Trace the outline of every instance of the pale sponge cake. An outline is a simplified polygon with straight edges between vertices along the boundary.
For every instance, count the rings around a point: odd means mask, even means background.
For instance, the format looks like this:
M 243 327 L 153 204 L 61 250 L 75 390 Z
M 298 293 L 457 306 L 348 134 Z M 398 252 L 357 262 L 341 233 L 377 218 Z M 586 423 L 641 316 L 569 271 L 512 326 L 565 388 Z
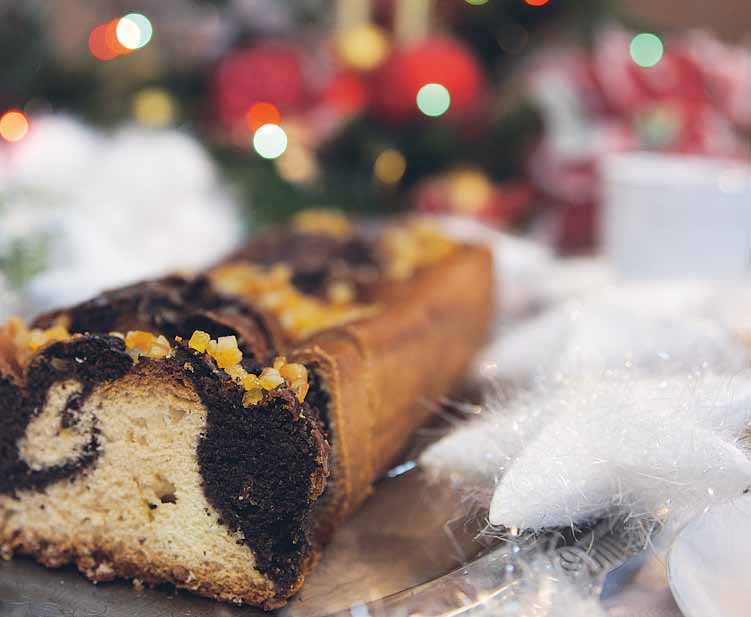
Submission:
M 151 583 L 168 582 L 214 598 L 269 607 L 279 606 L 298 587 L 313 555 L 312 505 L 324 490 L 328 450 L 316 412 L 285 385 L 261 393 L 261 401 L 251 406 L 243 406 L 244 389 L 216 366 L 211 357 L 187 346 L 175 346 L 164 358 L 134 357 L 118 337 L 86 335 L 48 344 L 33 358 L 20 377 L 4 376 L 0 384 L 0 471 L 0 539 L 4 553 L 33 553 L 44 565 L 57 566 L 73 561 L 88 578 L 100 582 L 123 576 Z

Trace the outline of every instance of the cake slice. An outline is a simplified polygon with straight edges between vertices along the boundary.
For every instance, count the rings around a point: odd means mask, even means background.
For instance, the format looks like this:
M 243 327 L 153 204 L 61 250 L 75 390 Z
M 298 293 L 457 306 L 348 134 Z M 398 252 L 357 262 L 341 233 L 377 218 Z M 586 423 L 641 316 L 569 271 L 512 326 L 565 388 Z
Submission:
M 455 243 L 420 224 L 398 223 L 377 234 L 363 233 L 341 217 L 314 213 L 259 237 L 225 262 L 195 278 L 169 277 L 108 292 L 85 303 L 37 318 L 29 330 L 17 319 L 0 328 L 0 547 L 5 555 L 30 554 L 49 567 L 72 562 L 94 582 L 126 577 L 148 584 L 171 583 L 209 597 L 271 609 L 282 605 L 300 587 L 333 532 L 370 494 L 373 483 L 406 445 L 411 434 L 435 410 L 435 403 L 455 385 L 485 337 L 493 309 L 492 262 L 488 250 Z
M 137 355 L 120 337 L 85 335 L 45 344 L 18 375 L 1 377 L 0 387 L 0 503 L 3 549 L 35 554 L 44 565 L 54 566 L 73 561 L 94 582 L 126 577 L 152 583 L 168 581 L 211 597 L 274 608 L 296 590 L 316 552 L 311 508 L 325 488 L 329 450 L 317 411 L 285 382 L 249 390 L 217 366 L 217 359 L 179 342 L 163 354 Z

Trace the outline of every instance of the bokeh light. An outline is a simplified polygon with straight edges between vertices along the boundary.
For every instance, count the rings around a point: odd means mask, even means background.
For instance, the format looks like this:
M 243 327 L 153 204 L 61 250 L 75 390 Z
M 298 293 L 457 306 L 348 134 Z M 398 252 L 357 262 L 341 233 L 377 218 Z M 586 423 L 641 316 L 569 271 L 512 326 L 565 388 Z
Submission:
M 268 124 L 279 124 L 281 121 L 281 114 L 276 106 L 269 102 L 257 102 L 250 107 L 246 115 L 246 122 L 249 129 L 253 132 L 257 130 L 262 126 Z
M 374 69 L 380 65 L 388 56 L 390 49 L 390 42 L 384 31 L 376 25 L 365 23 L 345 31 L 338 35 L 336 43 L 338 53 L 344 63 L 357 70 L 366 71 Z
M 421 87 L 417 94 L 416 100 L 418 109 L 424 114 L 428 116 L 435 117 L 443 115 L 449 108 L 451 99 L 450 94 L 446 87 L 437 83 L 429 83 Z
M 9 142 L 17 142 L 24 138 L 28 132 L 29 128 L 29 122 L 25 114 L 18 110 L 11 110 L 4 113 L 0 118 L 0 137 Z
M 121 45 L 128 49 L 133 50 L 140 49 L 149 43 L 153 35 L 153 28 L 149 19 L 140 13 L 130 13 L 117 21 L 116 30 L 117 38 Z
M 167 126 L 174 122 L 176 115 L 176 105 L 172 96 L 166 90 L 159 88 L 148 88 L 141 91 L 134 96 L 132 104 L 132 112 L 137 122 L 145 126 L 156 128 Z
M 288 144 L 288 138 L 283 128 L 276 124 L 266 124 L 257 129 L 253 137 L 253 145 L 257 153 L 262 157 L 268 159 L 276 159 L 284 153 Z
M 301 145 L 297 144 L 288 147 L 280 157 L 276 159 L 275 164 L 278 172 L 281 177 L 291 183 L 300 184 L 308 183 L 316 178 L 319 172 L 319 166 L 314 156 L 309 149 Z
M 118 53 L 109 45 L 107 35 L 107 29 L 109 24 L 102 24 L 92 30 L 89 37 L 89 49 L 93 56 L 99 60 L 106 61 L 117 57 Z
M 128 48 L 121 44 L 120 40 L 118 39 L 117 28 L 120 19 L 114 19 L 106 24 L 104 32 L 105 42 L 106 45 L 115 56 L 126 55 L 131 53 L 135 50 Z
M 525 0 L 525 3 L 530 6 L 535 7 L 540 7 L 544 6 L 548 4 L 550 0 Z
M 458 211 L 465 213 L 476 213 L 486 206 L 492 195 L 493 187 L 487 175 L 477 169 L 464 169 L 453 172 L 449 186 L 450 198 Z
M 116 27 L 116 35 L 119 43 L 128 49 L 134 50 L 139 47 L 141 36 L 140 30 L 135 22 L 125 17 L 118 20 Z
M 403 154 L 397 150 L 393 149 L 386 149 L 379 154 L 376 159 L 374 165 L 374 176 L 381 182 L 385 184 L 395 184 L 402 178 L 406 170 L 406 160 Z
M 633 38 L 630 45 L 630 53 L 633 61 L 638 65 L 645 68 L 650 68 L 658 64 L 663 57 L 664 49 L 663 43 L 657 35 L 650 33 L 640 33 Z
M 120 18 L 114 19 L 107 23 L 99 25 L 92 30 L 89 36 L 89 48 L 93 56 L 100 60 L 107 61 L 115 58 L 121 55 L 125 55 L 143 47 L 152 39 L 153 29 L 147 17 L 137 13 L 132 13 Z
M 473 5 L 477 6 L 487 4 L 488 0 L 466 0 L 467 3 Z

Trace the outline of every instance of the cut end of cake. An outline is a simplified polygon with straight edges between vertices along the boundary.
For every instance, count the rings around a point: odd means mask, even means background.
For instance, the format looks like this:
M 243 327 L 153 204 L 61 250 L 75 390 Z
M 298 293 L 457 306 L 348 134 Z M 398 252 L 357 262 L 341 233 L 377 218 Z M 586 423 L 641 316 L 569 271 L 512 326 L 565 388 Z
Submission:
M 73 561 L 89 579 L 102 582 L 123 576 L 154 584 L 168 582 L 211 598 L 272 608 L 282 605 L 299 587 L 318 550 L 312 518 L 313 506 L 327 484 L 329 448 L 318 411 L 300 400 L 286 382 L 264 391 L 261 401 L 250 407 L 243 405 L 244 389 L 209 356 L 177 341 L 165 357 L 134 356 L 124 340 L 115 336 L 80 335 L 41 348 L 20 378 L 0 377 L 0 546 L 4 555 L 18 553 L 35 555 L 44 565 L 59 566 Z

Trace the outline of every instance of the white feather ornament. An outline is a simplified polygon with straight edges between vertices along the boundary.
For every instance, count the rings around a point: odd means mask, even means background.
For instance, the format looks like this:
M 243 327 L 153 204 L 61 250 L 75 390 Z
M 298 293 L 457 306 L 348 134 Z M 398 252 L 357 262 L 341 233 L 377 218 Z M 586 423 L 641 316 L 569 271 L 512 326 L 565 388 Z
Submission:
M 638 517 L 671 514 L 676 522 L 714 502 L 738 496 L 751 482 L 751 464 L 741 438 L 751 423 L 751 374 L 728 376 L 694 374 L 663 379 L 639 378 L 626 373 L 609 372 L 597 378 L 581 378 L 524 394 L 510 404 L 489 402 L 484 416 L 460 428 L 425 451 L 420 462 L 436 477 L 448 478 L 483 507 L 490 505 L 491 524 L 533 529 L 582 523 L 616 509 Z
M 669 512 L 674 515 L 699 511 L 711 503 L 736 497 L 751 483 L 751 462 L 740 440 L 751 421 L 751 379 L 748 374 L 735 376 L 697 375 L 659 380 L 613 376 L 596 381 L 589 379 L 577 380 L 550 394 L 546 404 L 557 408 L 553 419 L 534 437 L 516 458 L 497 486 L 491 502 L 489 519 L 491 524 L 527 528 L 565 526 L 586 521 L 618 508 L 636 515 Z

